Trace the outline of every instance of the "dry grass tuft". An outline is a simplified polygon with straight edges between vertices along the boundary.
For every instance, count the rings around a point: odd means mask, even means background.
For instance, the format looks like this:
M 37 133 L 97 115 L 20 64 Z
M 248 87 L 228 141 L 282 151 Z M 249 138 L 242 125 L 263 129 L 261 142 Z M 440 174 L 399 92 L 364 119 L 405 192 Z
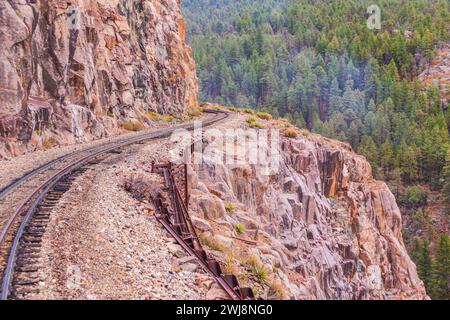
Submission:
M 289 297 L 287 292 L 286 289 L 280 279 L 271 279 L 268 284 L 275 294 L 276 299 L 281 300 L 287 300 Z
M 258 112 L 257 115 L 260 119 L 267 120 L 272 120 L 273 118 L 273 116 L 271 114 L 263 112 Z
M 195 108 L 189 112 L 188 113 L 189 117 L 197 117 L 201 115 L 202 115 L 203 112 L 201 108 L 199 107 L 197 107 Z
M 154 122 L 157 122 L 161 120 L 161 115 L 155 112 L 147 112 L 146 114 L 149 119 L 150 120 Z
M 264 124 L 263 124 L 257 120 L 254 116 L 250 116 L 247 120 L 247 122 L 250 128 L 263 129 L 265 128 Z
M 269 273 L 269 269 L 266 268 L 258 256 L 253 254 L 243 259 L 242 264 L 248 268 L 260 281 L 264 281 L 265 282 L 268 278 Z
M 298 130 L 293 127 L 289 127 L 291 128 L 287 128 L 284 132 L 284 136 L 287 138 L 292 138 L 294 139 L 298 137 Z
M 209 237 L 204 233 L 203 233 L 199 235 L 199 238 L 202 243 L 207 246 L 212 250 L 226 253 L 230 252 L 229 248 L 224 245 L 215 239 L 211 237 Z
M 58 145 L 58 141 L 53 137 L 47 137 L 49 138 L 45 138 L 42 143 L 43 148 L 47 150 L 48 149 L 50 149 Z
M 140 123 L 139 122 L 127 121 L 122 121 L 120 124 L 120 126 L 124 129 L 128 131 L 135 131 L 135 132 L 143 130 L 144 126 Z
M 254 110 L 249 108 L 245 108 L 240 110 L 244 113 L 250 114 L 254 114 L 257 112 Z
M 176 120 L 176 119 L 173 115 L 167 114 L 165 115 L 163 115 L 161 119 L 163 119 L 161 120 L 167 123 L 170 123 Z

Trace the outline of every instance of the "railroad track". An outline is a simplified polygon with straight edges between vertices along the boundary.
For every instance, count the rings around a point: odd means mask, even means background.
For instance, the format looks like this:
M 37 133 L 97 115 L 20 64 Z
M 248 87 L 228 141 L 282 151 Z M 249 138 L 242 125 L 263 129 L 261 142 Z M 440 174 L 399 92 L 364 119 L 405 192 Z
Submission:
M 70 189 L 71 184 L 77 176 L 100 162 L 110 154 L 120 152 L 121 148 L 149 141 L 168 137 L 177 129 L 193 130 L 194 124 L 190 123 L 153 132 L 120 139 L 66 155 L 51 161 L 27 173 L 23 176 L 0 190 L 0 203 L 8 205 L 8 210 L 0 214 L 0 274 L 2 278 L 0 299 L 4 300 L 17 298 L 37 290 L 35 285 L 40 281 L 38 273 L 41 261 L 39 255 L 42 239 L 49 221 L 52 209 L 58 202 L 62 195 Z M 207 113 L 215 115 L 203 121 L 203 127 L 210 126 L 227 118 L 229 114 L 225 112 L 213 110 L 203 110 Z M 21 194 L 17 198 L 13 197 L 17 193 Z

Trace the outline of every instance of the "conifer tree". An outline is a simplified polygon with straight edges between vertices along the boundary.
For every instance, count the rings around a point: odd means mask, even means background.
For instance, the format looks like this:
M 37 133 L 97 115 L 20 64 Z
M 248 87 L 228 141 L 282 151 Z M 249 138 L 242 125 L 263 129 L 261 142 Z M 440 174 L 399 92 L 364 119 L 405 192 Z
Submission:
M 450 265 L 450 237 L 446 234 L 441 234 L 438 243 L 435 260 L 433 264 L 432 274 L 430 281 L 430 294 L 433 299 L 440 300 L 446 300 L 450 299 L 449 293 Z

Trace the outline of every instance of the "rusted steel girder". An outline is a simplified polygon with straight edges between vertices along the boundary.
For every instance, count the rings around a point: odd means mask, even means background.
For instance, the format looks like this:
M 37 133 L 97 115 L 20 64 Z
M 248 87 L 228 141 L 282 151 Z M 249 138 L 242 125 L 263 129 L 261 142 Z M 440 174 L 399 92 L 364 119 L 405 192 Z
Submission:
M 249 288 L 241 288 L 235 275 L 224 275 L 218 262 L 214 259 L 208 256 L 206 252 L 203 248 L 189 215 L 188 208 L 189 197 L 187 181 L 187 164 L 176 168 L 170 163 L 163 165 L 156 165 L 152 162 L 152 171 L 163 175 L 166 189 L 169 195 L 171 206 L 167 205 L 160 196 L 154 199 L 157 212 L 156 218 L 166 229 L 189 255 L 196 257 L 202 267 L 227 294 L 232 300 L 254 300 L 254 296 L 253 291 Z M 174 176 L 176 170 L 184 170 L 183 175 L 184 179 L 182 187 L 177 186 Z M 183 200 L 179 187 L 184 189 L 185 197 Z

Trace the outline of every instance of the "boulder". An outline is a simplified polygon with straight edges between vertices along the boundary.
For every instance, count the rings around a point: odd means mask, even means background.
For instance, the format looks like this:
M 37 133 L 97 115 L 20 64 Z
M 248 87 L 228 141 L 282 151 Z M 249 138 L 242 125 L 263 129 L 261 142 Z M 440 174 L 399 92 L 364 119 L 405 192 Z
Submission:
M 203 219 L 193 216 L 192 215 L 191 219 L 194 226 L 199 230 L 204 232 L 205 231 L 209 231 L 212 229 L 210 223 L 207 221 Z

